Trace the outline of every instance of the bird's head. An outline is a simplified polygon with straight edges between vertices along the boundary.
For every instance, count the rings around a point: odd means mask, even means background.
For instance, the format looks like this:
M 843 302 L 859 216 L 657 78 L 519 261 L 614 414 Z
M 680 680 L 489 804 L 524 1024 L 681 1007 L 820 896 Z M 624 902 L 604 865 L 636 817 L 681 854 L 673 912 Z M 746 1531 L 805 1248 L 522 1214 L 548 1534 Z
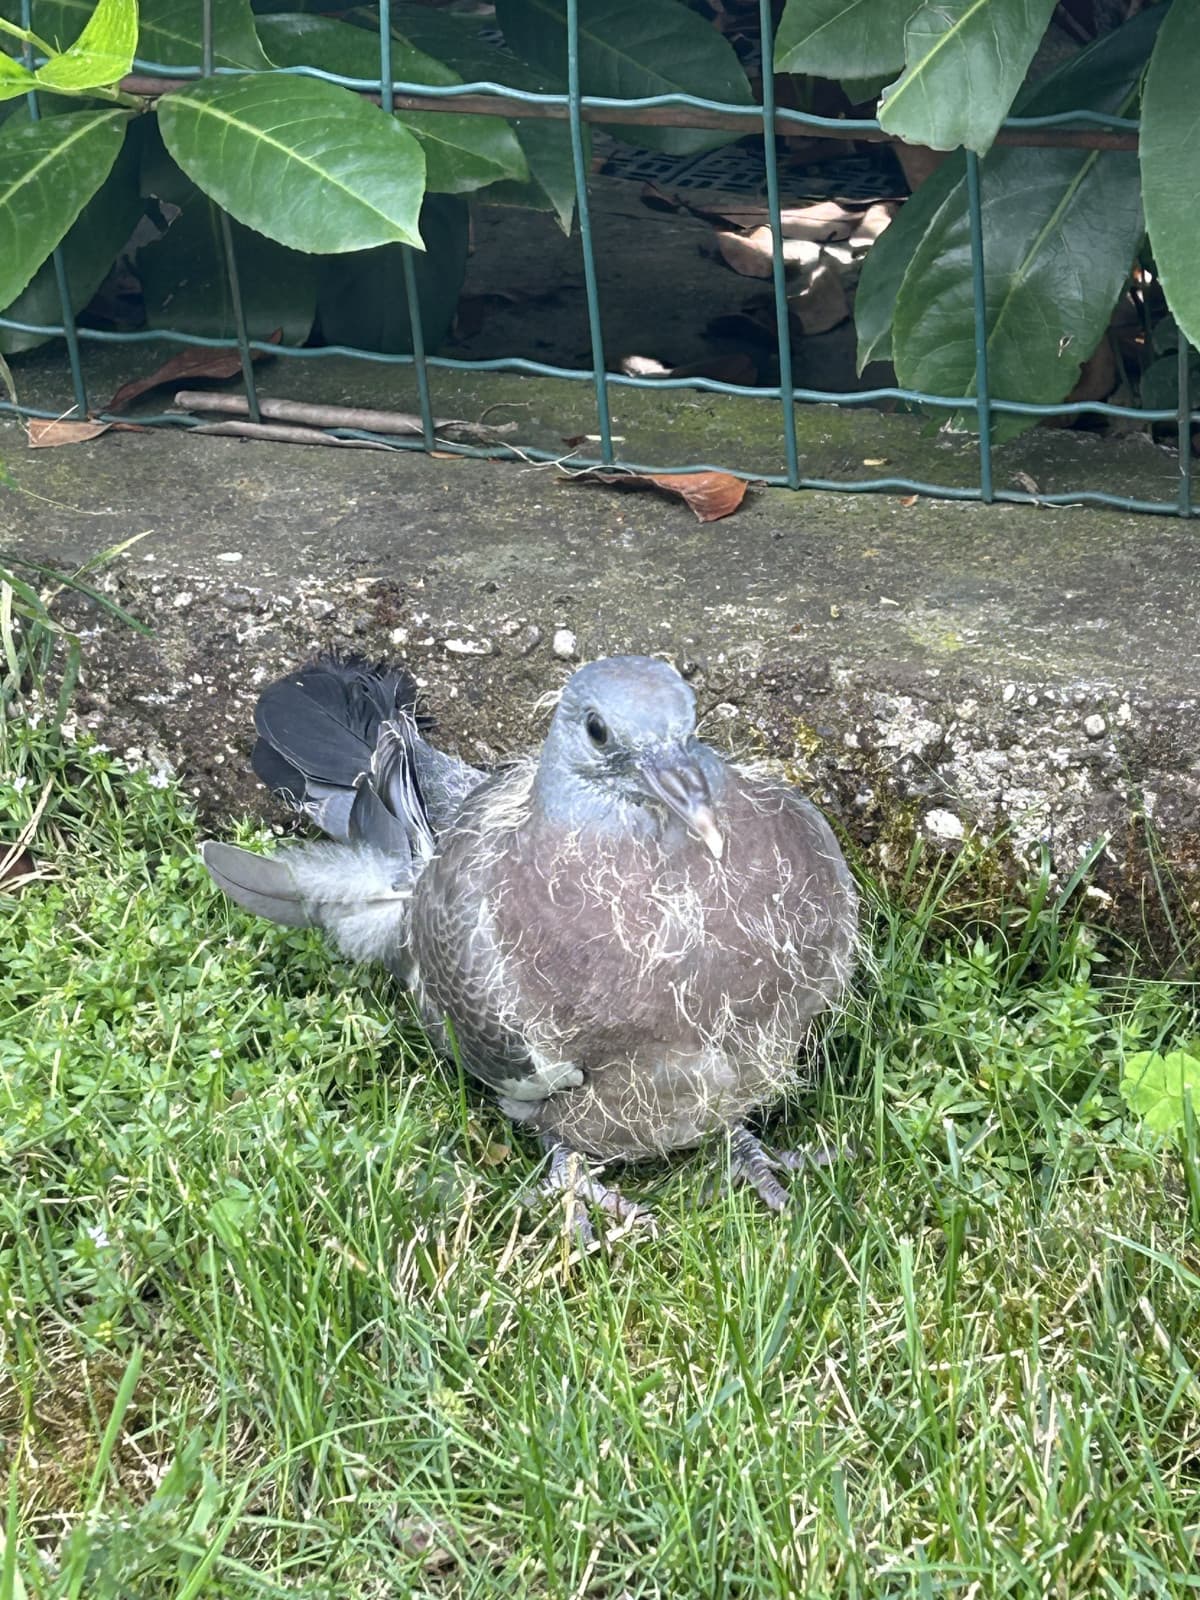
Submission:
M 577 670 L 566 685 L 558 705 L 539 767 L 539 787 L 544 801 L 566 803 L 574 815 L 591 806 L 599 819 L 612 811 L 615 802 L 659 812 L 681 821 L 719 860 L 725 847 L 714 809 L 724 770 L 718 756 L 697 739 L 694 692 L 668 663 L 646 657 L 624 656 L 597 660 Z

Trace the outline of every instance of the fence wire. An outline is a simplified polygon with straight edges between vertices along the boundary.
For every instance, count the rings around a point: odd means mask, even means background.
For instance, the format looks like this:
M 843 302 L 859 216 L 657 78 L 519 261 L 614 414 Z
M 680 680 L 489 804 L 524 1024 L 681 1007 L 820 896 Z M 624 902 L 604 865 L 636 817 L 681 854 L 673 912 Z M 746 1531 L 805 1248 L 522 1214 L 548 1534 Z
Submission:
M 415 370 L 421 437 L 406 439 L 351 427 L 317 429 L 335 439 L 358 439 L 398 449 L 432 450 L 485 458 L 553 462 L 561 457 L 537 447 L 457 443 L 436 437 L 431 374 L 441 371 L 523 373 L 594 385 L 598 455 L 571 454 L 572 469 L 618 466 L 631 472 L 682 474 L 721 471 L 755 482 L 798 489 L 914 494 L 954 500 L 1046 505 L 1087 504 L 1137 512 L 1193 516 L 1190 433 L 1200 416 L 1191 406 L 1190 344 L 1179 336 L 1177 406 L 1173 409 L 1140 408 L 1100 401 L 1037 404 L 993 398 L 989 384 L 980 157 L 965 151 L 975 347 L 974 394 L 947 396 L 893 385 L 849 392 L 810 389 L 793 383 L 776 139 L 781 126 L 832 139 L 888 139 L 877 119 L 829 118 L 776 105 L 773 73 L 763 70 L 761 103 L 744 105 L 680 93 L 626 98 L 586 95 L 581 91 L 579 0 L 566 0 L 567 94 L 522 91 L 492 79 L 437 86 L 392 79 L 391 0 L 379 0 L 380 73 L 377 79 L 352 78 L 313 67 L 271 68 L 272 72 L 308 76 L 371 96 L 389 113 L 397 108 L 528 114 L 565 118 L 569 123 L 592 367 L 579 370 L 520 357 L 466 360 L 427 354 L 411 246 L 401 246 L 402 278 L 411 321 L 412 353 L 392 354 L 335 344 L 301 348 L 249 337 L 230 220 L 218 207 L 236 338 L 214 338 L 166 329 L 120 332 L 80 327 L 71 302 L 62 245 L 52 253 L 62 320 L 46 326 L 0 317 L 0 328 L 64 338 L 77 415 L 108 423 L 127 419 L 105 410 L 91 411 L 79 341 L 119 345 L 157 342 L 238 351 L 250 421 L 262 420 L 254 354 L 300 360 L 343 357 Z M 648 378 L 606 371 L 596 257 L 588 194 L 584 122 L 626 121 L 632 111 L 657 125 L 762 130 L 772 248 L 772 283 L 780 380 L 777 386 L 743 385 L 706 377 Z M 1031 418 L 1094 417 L 1177 424 L 1178 487 L 1173 499 L 1153 500 L 1083 488 L 1044 493 L 995 486 L 990 425 L 998 414 Z M 901 476 L 848 479 L 806 476 L 801 472 L 795 405 L 869 406 L 888 399 L 951 412 L 974 411 L 978 430 L 978 485 L 965 488 Z M 747 471 L 735 462 L 643 463 L 616 455 L 609 390 L 624 387 L 662 392 L 680 388 L 780 403 L 785 459 L 779 472 Z M 1135 150 L 1140 124 L 1133 119 L 1082 109 L 1036 117 L 1010 116 L 1000 130 L 996 144 Z M 150 95 L 201 77 L 246 75 L 246 69 L 214 65 L 213 0 L 202 0 L 202 61 L 195 67 L 170 66 L 138 58 L 123 87 Z M 175 411 L 137 418 L 138 426 L 187 428 L 204 425 L 209 419 Z M 773 61 L 774 41 L 770 0 L 758 0 L 761 61 Z M 40 420 L 61 417 L 61 412 L 0 400 L 0 410 Z M 21 0 L 21 26 L 32 31 L 31 0 Z M 27 95 L 31 120 L 40 117 L 37 93 Z M 25 65 L 35 65 L 32 46 L 25 44 Z

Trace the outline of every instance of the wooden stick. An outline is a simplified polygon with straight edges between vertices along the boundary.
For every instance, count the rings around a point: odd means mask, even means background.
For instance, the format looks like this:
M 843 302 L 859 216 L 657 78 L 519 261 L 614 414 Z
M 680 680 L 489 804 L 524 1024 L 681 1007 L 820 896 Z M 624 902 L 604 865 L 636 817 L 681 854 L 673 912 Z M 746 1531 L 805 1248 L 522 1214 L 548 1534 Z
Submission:
M 259 401 L 260 414 L 280 424 L 290 423 L 313 428 L 353 428 L 397 436 L 420 437 L 423 431 L 421 419 L 411 414 L 370 409 L 319 405 L 285 399 L 263 398 Z M 240 418 L 249 416 L 249 403 L 244 395 L 185 390 L 175 393 L 174 405 L 191 412 L 216 412 Z M 435 433 L 449 440 L 495 443 L 503 436 L 518 431 L 517 421 L 495 424 L 443 418 L 434 420 Z
M 411 414 L 373 409 L 318 405 L 282 398 L 260 398 L 259 405 L 260 415 L 273 421 L 325 428 L 353 428 L 393 435 L 420 436 L 423 430 L 421 419 Z M 175 394 L 174 404 L 182 409 L 199 412 L 208 411 L 237 416 L 249 416 L 248 400 L 242 395 L 183 390 Z M 435 419 L 434 425 L 437 430 L 461 425 L 451 419 Z
M 634 107 L 626 110 L 581 106 L 582 121 L 592 123 L 708 129 L 753 134 L 761 130 L 762 119 L 686 106 Z M 564 121 L 570 116 L 568 106 L 525 102 L 506 95 L 478 94 L 444 97 L 397 93 L 394 98 L 395 110 L 466 113 Z M 1137 151 L 1138 134 L 1104 129 L 1046 128 L 1000 128 L 993 142 L 999 146 Z M 777 133 L 819 139 L 893 143 L 893 136 L 881 130 L 832 126 L 814 127 L 777 115 Z M 193 81 L 135 75 L 122 79 L 121 89 L 153 98 L 185 86 Z M 378 105 L 381 96 L 357 90 Z
M 387 451 L 396 448 L 379 441 L 336 438 L 320 431 L 296 425 L 261 423 L 238 419 L 219 423 L 202 424 L 190 429 L 192 433 L 211 435 L 236 436 L 281 442 L 323 446 L 335 446 Z

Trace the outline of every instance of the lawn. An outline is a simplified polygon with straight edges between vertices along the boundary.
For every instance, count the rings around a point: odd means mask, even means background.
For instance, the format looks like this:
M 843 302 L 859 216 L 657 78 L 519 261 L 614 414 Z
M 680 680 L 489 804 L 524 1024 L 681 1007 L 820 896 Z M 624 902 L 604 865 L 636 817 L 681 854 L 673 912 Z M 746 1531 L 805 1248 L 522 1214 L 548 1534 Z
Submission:
M 1126 1110 L 1117 1087 L 1128 1054 L 1191 1039 L 1197 1025 L 1191 989 L 1136 977 L 1039 884 L 984 918 L 950 906 L 961 886 L 917 861 L 908 891 L 887 903 L 867 885 L 872 953 L 852 1005 L 820 1047 L 810 1088 L 784 1116 L 791 1138 L 852 1139 L 859 1158 L 796 1180 L 793 1209 L 776 1219 L 749 1194 L 712 1192 L 720 1151 L 624 1175 L 625 1190 L 658 1209 L 660 1233 L 583 1254 L 548 1207 L 527 1202 L 537 1151 L 427 1050 L 385 977 L 345 965 L 315 937 L 254 922 L 219 898 L 196 859 L 197 824 L 175 783 L 13 720 L 0 767 L 0 837 L 30 824 L 37 874 L 0 899 L 0 1597 L 521 1596 L 606 1600 L 653 1596 L 1173 1596 L 1200 1592 L 1200 1181 L 1195 1160 L 1160 1142 Z

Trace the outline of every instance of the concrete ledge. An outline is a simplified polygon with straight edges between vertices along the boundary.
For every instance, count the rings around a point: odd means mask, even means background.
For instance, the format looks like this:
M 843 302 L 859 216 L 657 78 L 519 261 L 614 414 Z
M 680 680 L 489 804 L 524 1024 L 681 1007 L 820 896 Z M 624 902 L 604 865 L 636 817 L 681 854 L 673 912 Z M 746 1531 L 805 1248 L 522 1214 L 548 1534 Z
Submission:
M 1003 836 L 1000 853 L 1029 858 L 1044 839 L 1064 875 L 1099 834 L 1113 835 L 1096 872 L 1094 903 L 1126 931 L 1164 939 L 1165 915 L 1148 871 L 1146 818 L 1152 819 L 1175 917 L 1200 909 L 1200 653 L 1196 645 L 1200 529 L 1173 520 L 1087 512 L 753 490 L 736 517 L 702 527 L 684 507 L 657 497 L 561 483 L 551 472 L 517 465 L 277 446 L 174 434 L 111 435 L 90 445 L 31 454 L 10 426 L 0 428 L 0 452 L 24 493 L 0 494 L 0 547 L 64 567 L 144 529 L 152 531 L 105 580 L 122 602 L 155 626 L 149 641 L 65 603 L 63 611 L 90 631 L 79 716 L 112 746 L 176 764 L 209 816 L 264 804 L 248 770 L 252 701 L 262 681 L 316 649 L 336 646 L 410 661 L 448 738 L 474 759 L 493 760 L 537 735 L 536 697 L 563 681 L 570 643 L 579 659 L 625 649 L 668 654 L 692 677 L 714 742 L 780 759 L 888 872 L 899 865 L 915 832 L 953 846 L 965 830 Z M 854 449 L 905 420 L 851 417 Z

